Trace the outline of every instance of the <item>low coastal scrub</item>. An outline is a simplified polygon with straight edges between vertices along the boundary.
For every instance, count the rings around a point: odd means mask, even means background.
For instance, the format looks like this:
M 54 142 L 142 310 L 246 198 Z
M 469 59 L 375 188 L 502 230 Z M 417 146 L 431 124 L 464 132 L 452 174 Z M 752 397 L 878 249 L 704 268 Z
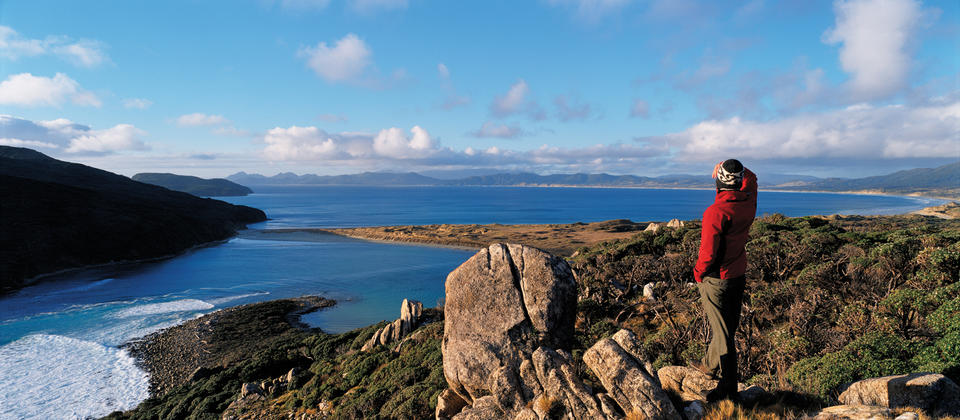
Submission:
M 790 417 L 833 402 L 844 385 L 862 378 L 917 372 L 938 372 L 960 382 L 960 221 L 915 217 L 814 217 L 792 218 L 775 215 L 759 218 L 753 225 L 747 249 L 750 265 L 737 343 L 742 381 L 769 389 L 778 397 L 774 406 L 751 408 L 711 405 L 708 418 L 721 418 L 727 414 L 750 418 Z M 314 330 L 293 332 L 241 360 L 194 374 L 188 382 L 144 402 L 134 411 L 112 414 L 109 418 L 220 418 L 226 410 L 238 418 L 369 418 L 416 419 L 433 417 L 439 393 L 447 387 L 442 370 L 443 308 L 425 310 L 424 316 L 435 321 L 421 326 L 400 343 L 360 350 L 385 322 L 341 334 L 327 334 Z M 577 276 L 579 295 L 574 354 L 578 375 L 597 390 L 603 387 L 580 360 L 585 349 L 622 328 L 633 330 L 656 367 L 686 364 L 702 357 L 709 330 L 702 315 L 692 271 L 699 249 L 700 229 L 694 221 L 683 226 L 636 233 L 630 237 L 580 249 L 570 260 Z M 261 384 L 264 396 L 238 406 L 244 384 Z M 281 378 L 286 378 L 280 388 L 270 386 Z
M 777 214 L 756 219 L 747 248 L 750 266 L 740 329 L 737 339 L 741 375 L 744 381 L 778 391 L 782 397 L 799 398 L 798 404 L 830 403 L 843 385 L 862 378 L 923 371 L 942 373 L 957 382 L 960 372 L 960 221 L 916 217 L 828 217 L 787 218 Z M 581 286 L 578 324 L 579 344 L 585 347 L 622 327 L 630 329 L 645 340 L 646 353 L 655 356 L 655 367 L 687 363 L 702 357 L 709 330 L 698 303 L 699 295 L 691 275 L 699 247 L 700 229 L 692 222 L 685 227 L 641 233 L 632 238 L 581 249 L 572 259 Z M 643 286 L 654 283 L 655 301 L 643 296 Z
M 359 351 L 363 345 L 383 323 L 340 334 L 327 334 L 317 331 L 307 331 L 274 344 L 244 360 L 237 361 L 227 368 L 210 370 L 206 375 L 174 388 L 165 394 L 148 399 L 132 411 L 112 413 L 107 419 L 146 419 L 169 418 L 217 419 L 239 398 L 244 383 L 260 383 L 285 376 L 292 370 L 296 372 L 282 390 L 241 408 L 239 414 L 255 418 L 286 418 L 286 414 L 294 413 L 312 418 L 351 419 L 360 418 L 383 418 L 416 419 L 432 417 L 436 406 L 437 396 L 447 386 L 443 377 L 440 344 L 443 332 L 442 322 L 435 321 L 420 328 L 400 345 L 399 351 L 393 352 L 393 346 L 379 346 L 368 352 Z M 435 319 L 442 319 L 439 312 L 428 308 L 424 313 Z

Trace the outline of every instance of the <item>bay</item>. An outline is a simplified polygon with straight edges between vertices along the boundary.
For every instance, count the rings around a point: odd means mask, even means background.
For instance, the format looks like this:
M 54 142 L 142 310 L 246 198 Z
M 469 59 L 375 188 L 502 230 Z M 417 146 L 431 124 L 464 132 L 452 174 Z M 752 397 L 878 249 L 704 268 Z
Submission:
M 401 299 L 417 299 L 432 307 L 442 297 L 445 275 L 473 254 L 472 250 L 369 242 L 316 233 L 296 240 L 257 240 L 234 238 L 223 243 L 192 250 L 174 258 L 150 263 L 118 265 L 58 275 L 0 299 L 0 418 L 83 418 L 131 408 L 147 397 L 148 378 L 118 346 L 127 341 L 227 306 L 314 293 L 338 300 L 337 306 L 305 317 L 304 321 L 330 332 L 340 332 L 398 316 Z M 270 220 L 249 227 L 256 229 L 450 223 L 573 223 L 627 218 L 636 221 L 697 220 L 705 207 L 712 201 L 713 191 L 594 188 L 265 186 L 255 188 L 256 194 L 224 200 L 265 210 Z M 907 197 L 813 193 L 761 192 L 758 214 L 779 212 L 788 216 L 841 213 L 872 214 L 902 213 L 943 202 L 939 200 Z

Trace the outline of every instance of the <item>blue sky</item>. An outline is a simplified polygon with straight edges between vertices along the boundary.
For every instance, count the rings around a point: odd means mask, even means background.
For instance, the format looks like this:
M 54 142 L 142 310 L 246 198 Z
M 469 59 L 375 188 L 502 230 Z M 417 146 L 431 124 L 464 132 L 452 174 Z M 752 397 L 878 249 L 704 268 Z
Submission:
M 145 170 L 220 177 L 242 170 L 270 175 L 280 172 L 332 174 L 390 170 L 452 175 L 496 171 L 589 172 L 648 175 L 708 172 L 716 161 L 735 156 L 759 171 L 834 176 L 863 176 L 960 160 L 960 7 L 956 1 L 926 2 L 895 0 L 697 2 L 690 0 L 555 0 L 529 1 L 325 0 L 178 1 L 152 2 L 106 1 L 92 2 L 0 1 L 0 144 L 30 147 L 56 157 L 130 175 Z

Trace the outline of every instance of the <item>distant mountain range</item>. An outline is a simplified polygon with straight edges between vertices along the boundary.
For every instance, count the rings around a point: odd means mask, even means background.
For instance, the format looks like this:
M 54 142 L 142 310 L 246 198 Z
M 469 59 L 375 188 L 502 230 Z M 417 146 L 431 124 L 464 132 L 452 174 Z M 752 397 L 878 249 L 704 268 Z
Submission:
M 266 220 L 265 214 L 260 210 L 193 195 L 135 181 L 126 177 L 80 164 L 61 161 L 30 149 L 0 146 L 0 273 L 0 295 L 18 289 L 33 277 L 63 270 L 118 261 L 142 260 L 172 255 L 200 244 L 228 238 L 245 225 Z
M 709 188 L 714 185 L 711 177 L 700 175 L 668 175 L 657 177 L 649 177 L 630 175 L 588 174 L 583 173 L 543 175 L 532 173 L 503 173 L 479 176 L 473 176 L 452 180 L 429 177 L 417 173 L 369 172 L 347 175 L 325 176 L 311 174 L 299 175 L 292 173 L 282 173 L 269 177 L 262 175 L 239 172 L 227 177 L 228 180 L 244 185 L 333 185 L 356 186 L 583 186 L 616 187 L 681 188 Z M 766 175 L 761 183 L 766 186 L 778 185 L 788 183 L 807 183 L 819 180 L 815 177 L 799 175 Z
M 206 179 L 193 176 L 178 175 L 167 173 L 138 173 L 131 178 L 136 181 L 159 186 L 172 190 L 184 192 L 203 197 L 228 196 L 244 196 L 253 192 L 250 188 L 222 178 Z
M 651 177 L 628 175 L 590 174 L 581 173 L 571 174 L 540 175 L 532 173 L 502 173 L 449 180 L 430 177 L 415 173 L 367 172 L 349 175 L 325 176 L 311 174 L 299 175 L 292 173 L 283 173 L 269 177 L 258 174 L 239 172 L 226 178 L 242 185 L 332 185 L 357 186 L 569 186 L 675 188 L 714 188 L 714 182 L 709 176 L 680 174 Z M 840 178 L 820 178 L 811 176 L 782 174 L 759 174 L 759 182 L 762 188 L 803 191 L 865 191 L 902 194 L 916 193 L 955 197 L 960 196 L 960 161 L 935 168 L 910 169 L 886 175 L 852 179 Z

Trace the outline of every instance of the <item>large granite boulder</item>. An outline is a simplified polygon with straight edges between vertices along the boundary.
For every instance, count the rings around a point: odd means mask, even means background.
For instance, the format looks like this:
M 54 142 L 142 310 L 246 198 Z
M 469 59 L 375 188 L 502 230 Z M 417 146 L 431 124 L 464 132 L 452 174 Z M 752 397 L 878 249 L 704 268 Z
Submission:
M 678 420 L 682 418 L 667 395 L 661 387 L 660 382 L 650 363 L 640 352 L 640 344 L 635 335 L 627 330 L 620 330 L 611 338 L 600 340 L 584 353 L 583 360 L 599 379 L 609 394 L 624 412 L 636 418 L 674 419 Z
M 898 375 L 861 380 L 850 385 L 842 392 L 838 399 L 842 404 L 851 405 L 868 405 L 892 408 L 901 407 L 913 407 L 922 409 L 930 414 L 938 416 L 960 416 L 960 387 L 950 379 L 940 374 L 932 373 L 916 373 L 904 375 Z
M 887 420 L 892 417 L 889 409 L 881 407 L 862 405 L 839 405 L 825 408 L 813 415 L 811 420 Z
M 521 363 L 531 359 L 535 349 L 544 346 L 554 349 L 569 349 L 572 344 L 576 314 L 576 285 L 572 271 L 565 261 L 538 249 L 516 244 L 495 244 L 480 251 L 450 274 L 446 282 L 445 324 L 442 346 L 444 375 L 451 389 L 469 403 L 493 393 L 493 387 L 509 387 L 512 381 L 519 378 Z M 528 390 L 517 398 L 526 400 L 533 391 Z

